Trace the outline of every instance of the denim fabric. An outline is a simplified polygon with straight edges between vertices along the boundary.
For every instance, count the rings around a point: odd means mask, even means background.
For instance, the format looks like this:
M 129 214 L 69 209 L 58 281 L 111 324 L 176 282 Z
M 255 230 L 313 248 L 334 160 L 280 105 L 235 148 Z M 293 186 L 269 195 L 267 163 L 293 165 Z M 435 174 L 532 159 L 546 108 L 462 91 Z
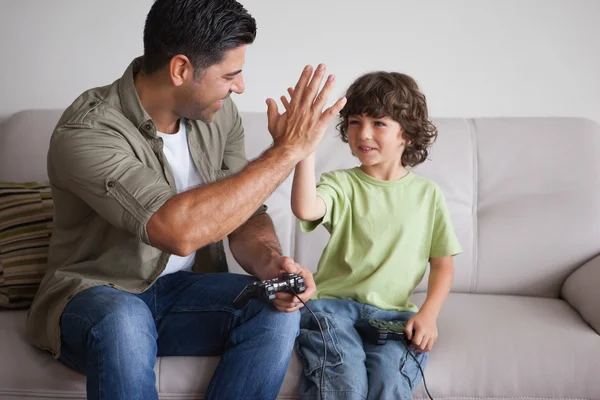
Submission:
M 93 287 L 82 292 L 72 299 L 61 316 L 62 362 L 87 375 L 87 399 L 103 399 L 150 400 L 158 398 L 154 368 L 157 356 L 199 356 L 222 355 L 206 394 L 206 399 L 275 399 L 283 382 L 299 327 L 300 312 L 286 313 L 277 311 L 273 306 L 254 299 L 243 310 L 235 310 L 231 303 L 245 285 L 253 281 L 252 277 L 227 273 L 219 274 L 198 274 L 187 272 L 179 272 L 159 278 L 153 286 L 142 294 L 131 294 L 106 286 Z
M 408 343 L 390 340 L 383 345 L 372 344 L 364 342 L 354 325 L 375 319 L 407 321 L 414 313 L 381 310 L 375 307 L 351 301 L 336 299 L 310 300 L 307 304 L 316 315 L 324 331 L 327 348 L 324 379 L 323 400 L 342 399 L 346 400 L 361 399 L 385 400 L 412 399 L 412 393 L 422 378 L 418 365 L 408 352 L 407 347 Z M 318 399 L 324 350 L 322 336 L 312 314 L 305 306 L 301 312 L 300 332 L 296 344 L 296 349 L 303 363 L 304 375 L 300 385 L 302 398 Z M 418 354 L 410 350 L 424 370 L 428 353 Z

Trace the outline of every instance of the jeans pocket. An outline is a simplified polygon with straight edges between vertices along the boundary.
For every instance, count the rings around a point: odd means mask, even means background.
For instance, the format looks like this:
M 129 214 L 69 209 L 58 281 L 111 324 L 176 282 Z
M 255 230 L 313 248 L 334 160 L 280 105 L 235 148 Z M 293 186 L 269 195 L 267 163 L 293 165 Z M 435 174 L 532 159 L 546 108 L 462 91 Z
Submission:
M 296 350 L 302 360 L 304 368 L 303 369 L 306 376 L 312 375 L 323 367 L 323 359 L 325 359 L 325 368 L 335 367 L 343 363 L 342 355 L 339 349 L 339 342 L 335 332 L 335 327 L 331 320 L 325 315 L 317 313 L 316 314 L 323 332 L 322 335 L 320 330 L 312 315 L 306 316 L 311 318 L 313 322 L 301 325 L 300 333 L 296 342 Z M 323 342 L 323 337 L 325 338 L 326 352 L 326 357 Z
M 414 390 L 422 380 L 425 367 L 428 356 L 428 353 L 417 353 L 412 350 L 405 349 L 404 354 L 401 361 L 400 370 L 401 373 L 407 380 L 411 389 Z

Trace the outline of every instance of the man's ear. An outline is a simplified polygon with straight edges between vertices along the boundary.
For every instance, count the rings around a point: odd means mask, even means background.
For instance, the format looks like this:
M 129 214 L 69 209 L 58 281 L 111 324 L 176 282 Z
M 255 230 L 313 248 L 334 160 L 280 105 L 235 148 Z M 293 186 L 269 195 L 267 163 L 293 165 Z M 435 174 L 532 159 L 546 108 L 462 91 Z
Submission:
M 169 76 L 173 85 L 178 87 L 182 85 L 187 81 L 193 78 L 194 69 L 192 64 L 188 57 L 184 55 L 178 54 L 171 58 L 169 65 Z

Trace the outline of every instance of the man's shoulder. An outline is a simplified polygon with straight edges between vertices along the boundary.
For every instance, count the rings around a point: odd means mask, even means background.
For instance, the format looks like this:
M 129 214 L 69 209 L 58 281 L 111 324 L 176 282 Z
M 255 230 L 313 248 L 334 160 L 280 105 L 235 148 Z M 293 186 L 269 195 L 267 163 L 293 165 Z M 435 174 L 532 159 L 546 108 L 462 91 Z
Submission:
M 120 102 L 117 85 L 117 81 L 112 84 L 86 90 L 75 99 L 71 105 L 66 108 L 58 122 L 55 129 L 55 134 L 61 130 L 76 129 L 101 129 L 111 126 L 113 121 L 125 118 Z

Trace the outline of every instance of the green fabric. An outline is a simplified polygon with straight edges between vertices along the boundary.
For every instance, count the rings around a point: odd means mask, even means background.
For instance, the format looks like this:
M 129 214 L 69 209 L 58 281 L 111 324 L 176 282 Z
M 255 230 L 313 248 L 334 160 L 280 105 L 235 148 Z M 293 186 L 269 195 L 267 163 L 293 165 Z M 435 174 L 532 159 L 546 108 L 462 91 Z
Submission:
M 0 308 L 25 308 L 30 305 L 34 297 L 47 268 L 48 249 L 53 225 L 53 202 L 49 185 L 41 183 L 0 183 Z
M 171 256 L 150 245 L 146 226 L 151 217 L 176 191 L 173 175 L 162 151 L 162 141 L 156 132 L 156 126 L 141 104 L 133 80 L 141 65 L 141 59 L 135 59 L 120 78 L 110 85 L 88 90 L 78 97 L 63 113 L 51 137 L 48 155 L 48 172 L 55 206 L 53 236 L 49 251 L 48 270 L 30 310 L 26 332 L 29 342 L 50 352 L 57 358 L 60 354 L 60 338 L 59 319 L 68 301 L 82 290 L 99 285 L 110 285 L 127 292 L 140 293 L 155 282 Z M 222 179 L 242 169 L 247 163 L 244 146 L 244 132 L 238 111 L 231 98 L 227 98 L 211 124 L 186 119 L 190 154 L 204 182 L 209 183 Z M 200 272 L 227 271 L 222 241 L 197 250 L 194 270 Z
M 375 306 L 383 310 L 417 311 L 417 307 L 408 301 L 414 290 L 422 279 L 430 258 L 459 254 L 462 250 L 454 232 L 443 194 L 436 184 L 411 172 L 401 179 L 393 181 L 381 181 L 371 177 L 358 168 L 322 174 L 316 193 L 326 202 L 327 212 L 321 220 L 301 223 L 302 231 L 309 232 L 322 223 L 331 236 L 321 258 L 314 278 L 317 285 L 317 292 L 314 298 L 341 298 Z

